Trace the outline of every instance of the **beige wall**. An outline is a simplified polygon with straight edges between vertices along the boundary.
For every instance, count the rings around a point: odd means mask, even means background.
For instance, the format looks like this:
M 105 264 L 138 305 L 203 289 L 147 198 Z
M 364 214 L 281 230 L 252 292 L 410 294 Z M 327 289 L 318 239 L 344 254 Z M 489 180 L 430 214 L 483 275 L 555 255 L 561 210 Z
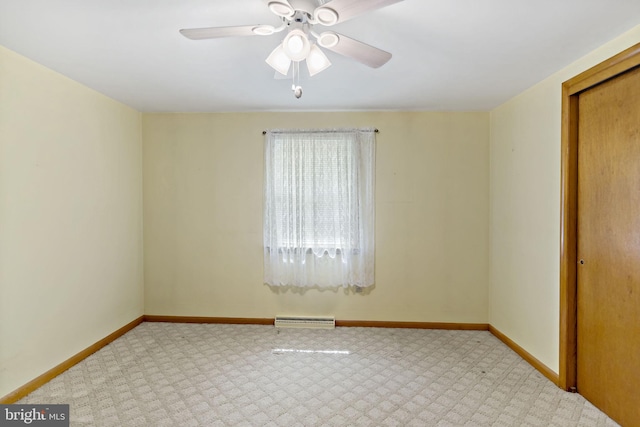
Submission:
M 270 318 L 278 314 L 317 315 L 335 315 L 337 319 L 404 321 L 487 322 L 489 161 L 489 113 L 365 113 L 143 114 L 145 261 L 145 310 L 146 314 Z M 262 283 L 263 128 L 323 128 L 377 126 L 376 211 L 376 287 L 367 295 L 347 294 L 343 291 L 276 292 Z
M 18 55 L 0 46 L 0 398 L 143 314 L 142 218 L 142 156 L 139 113 Z
M 640 41 L 640 25 L 634 29 L 598 49 L 497 108 L 491 112 L 491 145 L 490 152 L 491 174 L 491 246 L 490 323 L 504 333 L 553 370 L 558 371 L 559 345 L 559 268 L 561 88 L 561 83 Z

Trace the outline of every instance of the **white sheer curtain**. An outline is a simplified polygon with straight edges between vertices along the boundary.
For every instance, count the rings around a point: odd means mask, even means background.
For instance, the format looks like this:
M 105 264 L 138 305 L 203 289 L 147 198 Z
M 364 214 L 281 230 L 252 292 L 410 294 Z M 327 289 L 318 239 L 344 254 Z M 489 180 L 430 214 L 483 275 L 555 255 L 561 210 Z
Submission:
M 274 130 L 266 132 L 265 141 L 264 252 L 264 282 L 274 286 L 326 287 L 369 286 L 374 283 L 374 191 L 375 133 L 373 129 L 342 129 L 338 130 Z

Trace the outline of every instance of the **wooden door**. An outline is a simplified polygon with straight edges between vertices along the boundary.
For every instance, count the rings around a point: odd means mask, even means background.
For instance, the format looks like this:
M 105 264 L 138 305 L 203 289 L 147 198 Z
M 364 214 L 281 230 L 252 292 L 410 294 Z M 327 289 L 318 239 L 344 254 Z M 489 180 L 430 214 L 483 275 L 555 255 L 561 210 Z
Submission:
M 578 125 L 577 302 L 577 388 L 579 393 L 623 426 L 640 426 L 640 68 L 636 68 L 600 84 L 580 94 L 578 100 Z

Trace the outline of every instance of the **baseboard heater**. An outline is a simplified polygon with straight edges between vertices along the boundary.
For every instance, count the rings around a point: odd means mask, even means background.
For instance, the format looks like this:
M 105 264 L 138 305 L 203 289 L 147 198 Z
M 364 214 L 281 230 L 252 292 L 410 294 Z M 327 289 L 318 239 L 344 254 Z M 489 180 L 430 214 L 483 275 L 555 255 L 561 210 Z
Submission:
M 317 317 L 295 316 L 276 316 L 274 324 L 276 328 L 300 328 L 323 329 L 331 329 L 335 328 L 335 317 Z

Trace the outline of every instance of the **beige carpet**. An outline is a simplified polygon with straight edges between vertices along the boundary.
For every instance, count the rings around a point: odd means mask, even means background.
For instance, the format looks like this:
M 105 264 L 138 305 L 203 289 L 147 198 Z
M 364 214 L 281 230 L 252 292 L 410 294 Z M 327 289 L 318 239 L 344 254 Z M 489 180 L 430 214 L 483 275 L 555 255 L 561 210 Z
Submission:
M 613 426 L 617 425 L 579 395 L 563 392 L 550 382 L 488 332 L 362 328 L 338 328 L 334 330 L 292 330 L 263 326 L 144 323 L 23 399 L 19 403 L 70 403 L 72 426 L 469 426 Z

